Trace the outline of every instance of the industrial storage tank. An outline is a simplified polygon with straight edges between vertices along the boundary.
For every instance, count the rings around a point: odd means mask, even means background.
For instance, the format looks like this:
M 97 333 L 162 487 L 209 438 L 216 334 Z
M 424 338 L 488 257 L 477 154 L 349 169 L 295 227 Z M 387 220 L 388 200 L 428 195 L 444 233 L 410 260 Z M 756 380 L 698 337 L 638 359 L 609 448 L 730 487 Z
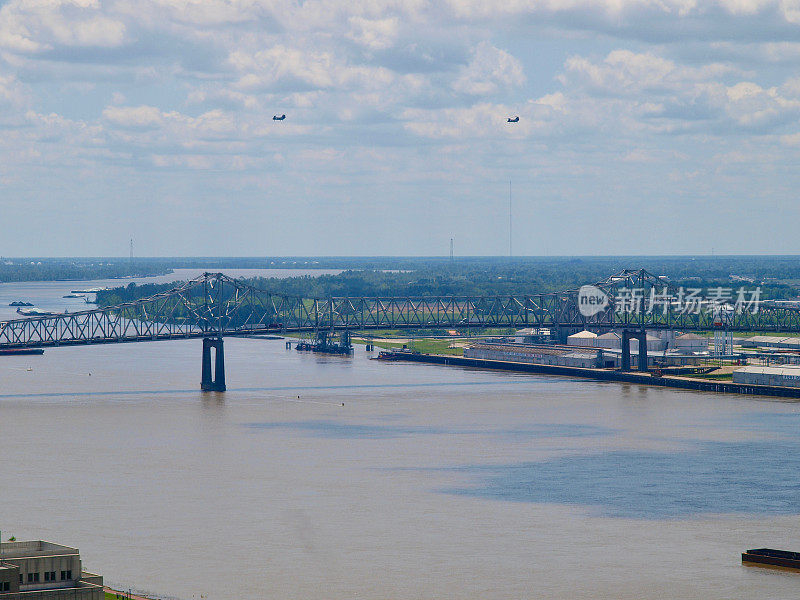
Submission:
M 598 336 L 595 340 L 595 347 L 610 349 L 621 349 L 621 336 L 617 333 L 613 331 L 608 332 Z
M 708 348 L 708 338 L 706 337 L 691 333 L 686 333 L 675 338 L 672 348 L 686 352 L 697 352 L 706 351 Z
M 573 346 L 590 347 L 594 347 L 595 341 L 598 336 L 594 333 L 587 330 L 584 330 L 567 337 L 567 345 Z

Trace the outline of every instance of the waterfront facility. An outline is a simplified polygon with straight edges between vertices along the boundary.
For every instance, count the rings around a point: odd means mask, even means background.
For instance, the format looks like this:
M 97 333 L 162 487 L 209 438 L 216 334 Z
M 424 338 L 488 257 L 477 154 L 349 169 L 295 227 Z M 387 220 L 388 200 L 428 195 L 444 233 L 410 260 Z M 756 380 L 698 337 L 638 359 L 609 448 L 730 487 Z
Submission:
M 103 600 L 103 576 L 83 571 L 79 549 L 45 541 L 26 541 L 5 542 L 0 544 L 0 600 Z
M 785 387 L 800 387 L 800 366 L 769 366 L 749 365 L 738 369 L 733 372 L 733 382 L 737 383 L 753 385 L 780 386 Z

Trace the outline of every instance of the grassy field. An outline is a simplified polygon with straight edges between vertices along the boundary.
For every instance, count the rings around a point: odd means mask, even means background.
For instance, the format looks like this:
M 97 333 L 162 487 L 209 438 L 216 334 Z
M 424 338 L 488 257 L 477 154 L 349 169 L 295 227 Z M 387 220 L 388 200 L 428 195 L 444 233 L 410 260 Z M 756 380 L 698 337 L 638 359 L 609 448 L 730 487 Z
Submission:
M 728 374 L 694 374 L 689 377 L 693 378 L 697 378 L 723 382 L 726 381 L 732 381 L 733 377 L 729 372 Z
M 373 342 L 367 339 L 353 337 L 352 341 L 355 343 L 364 343 L 368 342 L 373 343 L 376 347 L 386 349 L 401 348 L 405 345 L 408 348 L 422 353 L 431 354 L 443 354 L 461 356 L 463 355 L 463 348 L 449 348 L 450 344 L 458 342 L 466 342 L 466 340 L 454 338 L 442 339 L 416 339 L 411 343 L 385 341 Z

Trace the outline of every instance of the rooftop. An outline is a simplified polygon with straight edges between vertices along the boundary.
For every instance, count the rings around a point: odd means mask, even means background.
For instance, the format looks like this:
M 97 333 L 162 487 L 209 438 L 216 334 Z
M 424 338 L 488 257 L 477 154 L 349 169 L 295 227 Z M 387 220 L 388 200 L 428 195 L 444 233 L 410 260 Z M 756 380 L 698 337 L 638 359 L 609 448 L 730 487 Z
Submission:
M 7 542 L 0 543 L 1 554 L 3 559 L 8 559 L 29 558 L 47 556 L 74 555 L 79 555 L 79 549 L 40 540 L 29 541 Z
M 578 332 L 567 337 L 572 338 L 594 338 L 599 337 L 594 333 L 587 330 L 583 330 L 583 331 Z
M 757 373 L 773 375 L 792 376 L 800 376 L 800 366 L 761 366 L 751 365 L 736 369 L 736 372 L 753 373 Z
M 596 337 L 598 339 L 607 340 L 605 339 L 621 340 L 621 336 L 617 333 L 613 331 L 610 331 Z

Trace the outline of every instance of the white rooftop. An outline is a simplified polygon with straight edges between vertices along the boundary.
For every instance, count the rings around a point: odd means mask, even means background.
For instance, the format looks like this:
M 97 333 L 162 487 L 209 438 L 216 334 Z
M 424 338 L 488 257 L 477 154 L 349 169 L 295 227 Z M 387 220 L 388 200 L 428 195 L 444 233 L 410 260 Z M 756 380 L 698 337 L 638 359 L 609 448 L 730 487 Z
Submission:
M 587 330 L 583 330 L 583 331 L 578 332 L 569 336 L 569 338 L 594 338 L 599 337 L 594 333 Z
M 780 366 L 763 366 L 749 365 L 735 370 L 738 372 L 778 375 L 800 377 L 800 366 L 792 366 L 788 365 Z

